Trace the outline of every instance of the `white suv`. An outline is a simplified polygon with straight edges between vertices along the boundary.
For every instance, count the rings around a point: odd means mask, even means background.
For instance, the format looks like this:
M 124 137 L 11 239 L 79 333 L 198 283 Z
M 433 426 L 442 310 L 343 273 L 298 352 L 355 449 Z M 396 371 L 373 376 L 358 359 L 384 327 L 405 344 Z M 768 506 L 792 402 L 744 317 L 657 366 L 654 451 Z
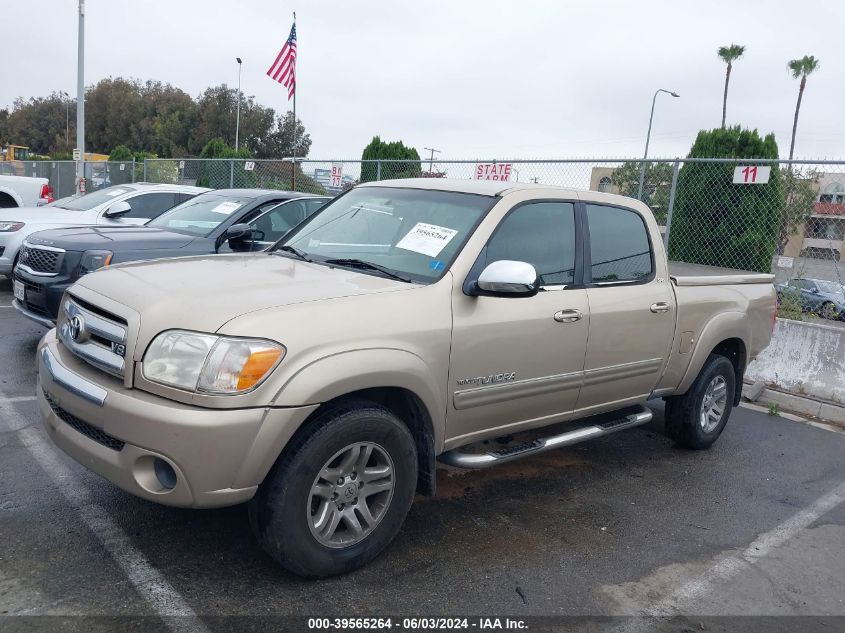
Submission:
M 200 187 L 164 184 L 135 183 L 115 186 L 63 201 L 48 207 L 7 209 L 0 210 L 0 275 L 11 276 L 19 250 L 25 238 L 34 232 L 57 228 L 98 225 L 111 226 L 144 224 L 176 205 L 209 189 Z

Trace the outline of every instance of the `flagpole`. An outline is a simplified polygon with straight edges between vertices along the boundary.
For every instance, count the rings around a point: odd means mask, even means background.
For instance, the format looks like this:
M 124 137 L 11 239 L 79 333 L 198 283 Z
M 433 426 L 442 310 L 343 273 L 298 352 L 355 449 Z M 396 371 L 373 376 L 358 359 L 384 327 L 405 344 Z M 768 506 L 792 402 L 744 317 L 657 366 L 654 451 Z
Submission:
M 296 164 L 296 129 L 297 125 L 296 110 L 296 96 L 297 90 L 296 75 L 294 75 L 293 111 L 293 118 L 292 151 L 293 155 L 292 170 L 292 190 L 296 192 L 296 170 L 295 172 Z M 293 12 L 294 29 L 295 28 L 296 18 L 295 12 Z M 298 55 L 298 43 L 297 45 L 297 57 Z M 297 35 L 297 41 L 298 39 L 298 33 Z

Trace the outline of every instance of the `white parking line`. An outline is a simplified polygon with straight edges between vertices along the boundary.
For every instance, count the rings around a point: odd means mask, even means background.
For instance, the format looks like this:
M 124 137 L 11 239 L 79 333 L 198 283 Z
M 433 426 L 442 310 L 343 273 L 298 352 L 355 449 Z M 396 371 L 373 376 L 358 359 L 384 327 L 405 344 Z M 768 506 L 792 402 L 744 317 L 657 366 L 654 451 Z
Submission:
M 92 500 L 87 488 L 76 479 L 71 471 L 57 456 L 56 452 L 37 429 L 27 425 L 22 416 L 9 403 L 12 398 L 3 398 L 0 391 L 0 429 L 5 426 L 11 431 L 15 431 L 23 444 L 49 478 L 121 569 L 138 592 L 152 607 L 174 633 L 208 633 L 208 630 L 177 590 L 154 568 L 104 508 Z
M 662 596 L 658 596 L 649 606 L 637 611 L 636 615 L 655 617 L 665 617 L 687 613 L 699 600 L 742 572 L 751 569 L 757 561 L 783 545 L 835 507 L 845 502 L 845 483 L 841 484 L 771 530 L 761 535 L 742 551 L 726 557 L 720 557 L 693 579 L 682 583 L 680 587 Z M 629 632 L 652 629 L 654 623 L 651 619 L 633 621 L 621 626 L 619 630 Z
M 37 400 L 36 396 L 20 396 L 18 397 L 0 397 L 0 404 L 5 403 L 28 402 Z

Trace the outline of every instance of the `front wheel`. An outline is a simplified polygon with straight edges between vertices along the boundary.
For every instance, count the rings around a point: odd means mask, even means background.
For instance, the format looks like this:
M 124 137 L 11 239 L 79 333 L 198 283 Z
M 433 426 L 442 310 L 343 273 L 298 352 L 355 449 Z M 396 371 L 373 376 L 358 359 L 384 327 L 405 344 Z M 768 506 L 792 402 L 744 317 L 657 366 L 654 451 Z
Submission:
M 690 449 L 702 449 L 710 447 L 718 438 L 726 424 L 732 409 L 736 385 L 736 381 L 733 364 L 726 357 L 717 355 L 710 355 L 696 379 L 686 394 L 672 397 L 666 399 L 665 420 L 667 435 L 679 445 Z
M 405 424 L 388 409 L 370 401 L 356 400 L 331 405 L 319 412 L 302 434 L 289 445 L 250 503 L 250 521 L 254 532 L 265 551 L 288 570 L 303 577 L 323 577 L 347 572 L 362 566 L 377 556 L 396 536 L 411 505 L 417 480 L 417 460 L 415 442 Z
M 820 315 L 823 319 L 832 320 L 836 319 L 838 316 L 835 305 L 829 302 L 823 303 L 820 313 Z

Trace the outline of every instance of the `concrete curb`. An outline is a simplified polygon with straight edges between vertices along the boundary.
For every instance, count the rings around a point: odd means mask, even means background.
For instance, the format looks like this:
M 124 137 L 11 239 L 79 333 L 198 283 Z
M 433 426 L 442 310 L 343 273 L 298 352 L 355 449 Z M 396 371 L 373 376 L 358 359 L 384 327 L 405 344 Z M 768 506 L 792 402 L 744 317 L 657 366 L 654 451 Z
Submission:
M 743 387 L 743 396 L 752 402 L 767 404 L 776 404 L 787 410 L 834 422 L 845 423 L 845 407 L 843 407 L 766 388 L 760 390 L 758 385 L 746 383 Z

